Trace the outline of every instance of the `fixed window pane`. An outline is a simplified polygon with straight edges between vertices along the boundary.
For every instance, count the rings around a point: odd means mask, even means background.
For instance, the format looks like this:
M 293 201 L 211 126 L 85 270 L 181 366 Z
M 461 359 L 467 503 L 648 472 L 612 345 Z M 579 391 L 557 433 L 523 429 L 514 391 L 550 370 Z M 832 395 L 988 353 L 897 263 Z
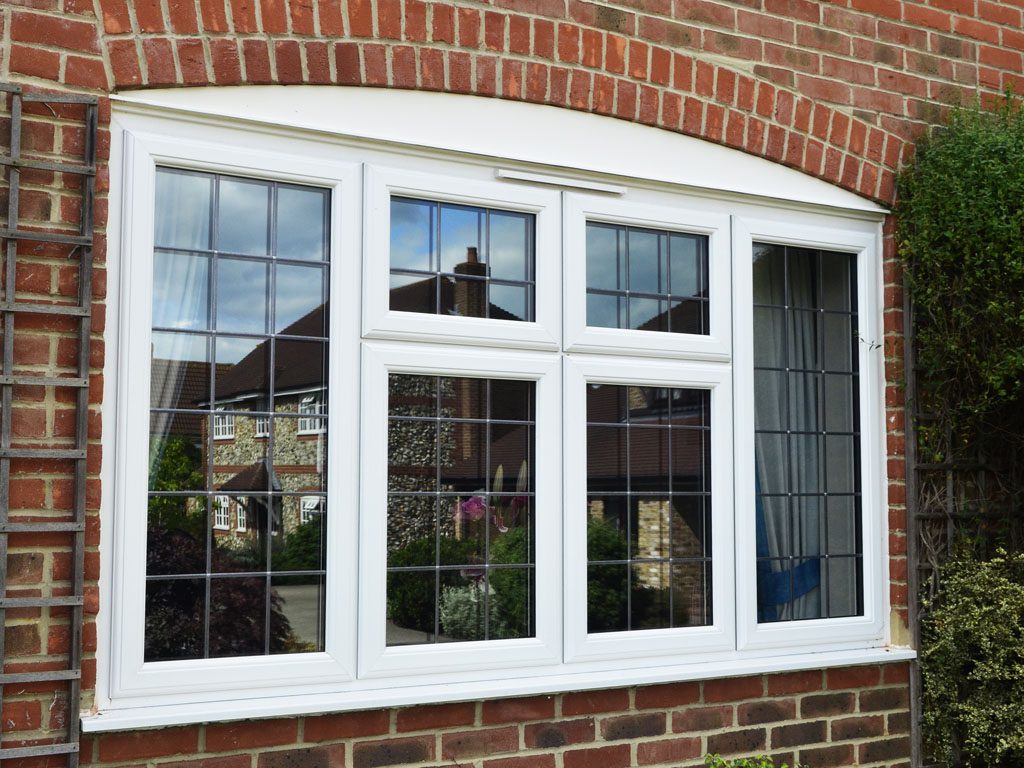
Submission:
M 389 381 L 389 477 L 387 581 L 387 645 L 533 637 L 534 627 L 533 457 L 535 452 L 534 383 L 508 380 L 390 374 Z
M 688 333 L 704 335 L 709 334 L 708 250 L 709 238 L 705 236 L 597 222 L 586 222 L 587 326 L 674 333 Z
M 534 287 L 535 215 L 512 211 L 399 197 L 391 198 L 390 264 L 390 306 L 391 310 L 532 322 L 534 318 Z
M 322 650 L 324 629 L 322 585 L 326 570 L 323 546 L 327 514 L 324 480 L 327 386 L 326 378 L 328 265 L 275 263 L 279 258 L 326 262 L 328 191 L 209 174 L 203 176 L 215 222 L 213 239 L 189 241 L 191 253 L 160 251 L 154 273 L 154 329 L 152 348 L 147 566 L 146 660 L 258 655 Z M 177 205 L 182 184 L 177 173 L 158 170 L 157 210 Z M 182 639 L 167 636 L 167 621 L 181 622 Z M 168 244 L 183 249 L 183 242 L 168 235 Z
M 859 410 L 857 396 L 857 317 L 851 287 L 856 284 L 856 261 L 848 254 L 773 245 L 755 245 L 754 294 L 756 305 L 753 335 L 755 353 L 754 370 L 758 621 L 767 622 L 859 615 L 863 607 L 860 528 Z
M 711 395 L 705 390 L 590 383 L 587 388 L 587 471 L 588 631 L 592 633 L 663 628 L 711 623 L 708 580 L 695 579 L 694 573 L 710 573 L 711 556 L 708 519 L 711 498 L 706 457 L 710 449 L 710 430 L 706 425 Z

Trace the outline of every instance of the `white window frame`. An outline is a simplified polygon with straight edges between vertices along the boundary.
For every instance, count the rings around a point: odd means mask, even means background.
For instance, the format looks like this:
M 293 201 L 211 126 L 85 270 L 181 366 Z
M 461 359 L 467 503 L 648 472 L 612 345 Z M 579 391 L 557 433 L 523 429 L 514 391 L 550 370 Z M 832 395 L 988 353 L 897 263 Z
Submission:
M 104 468 L 104 568 L 97 701 L 101 714 L 85 720 L 86 732 L 221 719 L 229 701 L 233 718 L 280 715 L 673 681 L 907 659 L 913 652 L 888 647 L 887 557 L 881 357 L 861 349 L 865 617 L 756 626 L 755 577 L 752 530 L 753 456 L 752 374 L 748 328 L 751 242 L 807 243 L 857 253 L 862 335 L 879 334 L 881 280 L 878 260 L 881 217 L 878 208 L 784 168 L 690 140 L 598 118 L 486 101 L 466 113 L 458 97 L 430 95 L 445 131 L 422 143 L 414 138 L 428 126 L 398 119 L 383 120 L 376 135 L 341 136 L 338 131 L 389 112 L 380 105 L 398 94 L 345 94 L 367 109 L 347 108 L 340 123 L 322 92 L 274 91 L 313 123 L 278 124 L 264 113 L 266 97 L 237 102 L 223 88 L 208 100 L 189 94 L 137 94 L 120 100 L 112 122 L 112 210 L 111 277 L 120 287 L 120 300 L 109 302 L 110 326 L 120 331 L 108 354 L 107 376 L 116 408 L 105 409 L 104 435 L 113 447 Z M 152 287 L 154 178 L 157 165 L 320 186 L 331 190 L 331 343 L 327 482 L 329 490 L 326 641 L 322 654 L 143 663 L 146 516 L 131 514 L 146 493 L 148 386 L 138 386 L 138 372 L 148 367 Z M 568 389 L 573 380 L 703 387 L 712 391 L 713 505 L 723 515 L 713 536 L 715 620 L 713 626 L 587 636 L 580 576 L 569 571 L 587 555 L 579 543 L 580 521 L 569 514 L 538 518 L 537 568 L 551 577 L 539 591 L 536 638 L 387 648 L 383 639 L 387 382 L 388 371 L 528 379 L 538 381 L 537 497 L 569 510 L 585 479 L 571 424 L 582 424 L 581 399 Z M 389 198 L 394 194 L 537 212 L 535 323 L 434 316 L 388 310 Z M 710 234 L 711 335 L 658 334 L 650 342 L 627 339 L 647 332 L 614 331 L 603 343 L 585 337 L 585 257 L 580 248 L 580 224 L 587 217 Z M 721 189 L 705 195 L 673 159 L 661 165 L 643 159 L 667 140 L 659 161 L 693 154 L 699 167 L 706 152 L 725 159 L 713 179 L 753 179 L 749 196 Z M 579 136 L 546 166 L 508 157 L 535 125 L 543 136 Z M 498 121 L 485 137 L 476 127 L 490 109 L 531 116 L 523 121 Z M 607 154 L 611 146 L 637 146 L 636 171 Z M 455 135 L 469 155 L 433 151 Z M 394 114 L 403 116 L 424 94 L 403 94 Z M 621 194 L 622 199 L 579 193 L 580 188 Z M 550 133 L 564 119 L 578 131 Z M 778 190 L 776 202 L 762 197 L 762 189 Z M 132 104 L 162 98 L 164 107 Z M 361 451 L 349 448 L 354 432 Z
M 427 173 L 366 164 L 366 184 L 364 272 L 363 331 L 366 338 L 439 341 L 462 344 L 555 350 L 559 347 L 560 331 L 559 303 L 561 291 L 560 248 L 560 194 L 545 188 L 522 186 L 441 172 Z M 524 322 L 498 319 L 459 317 L 391 310 L 389 306 L 390 247 L 390 202 L 392 197 L 404 197 L 531 213 L 535 216 L 534 280 L 534 322 Z
M 757 588 L 755 539 L 751 536 L 737 538 L 737 615 L 746 618 L 738 623 L 738 650 L 763 650 L 814 647 L 857 648 L 884 636 L 888 585 L 886 501 L 884 407 L 885 380 L 878 340 L 882 339 L 882 288 L 880 231 L 876 225 L 848 220 L 829 221 L 829 227 L 808 223 L 809 216 L 798 217 L 790 213 L 771 219 L 738 216 L 734 221 L 734 346 L 733 351 L 736 429 L 734 468 L 739 529 L 753 530 L 755 502 L 753 335 L 740 330 L 753 328 L 753 244 L 768 243 L 843 252 L 855 255 L 858 307 L 858 368 L 859 380 L 861 489 L 864 611 L 862 616 L 765 623 L 757 623 Z
M 254 419 L 254 437 L 259 438 L 269 437 L 270 431 L 270 422 L 271 420 L 269 415 L 257 415 Z
M 212 418 L 213 426 L 213 440 L 230 440 L 235 438 L 235 418 L 233 413 L 221 413 L 225 410 L 222 406 L 215 410 Z
M 728 215 L 706 210 L 699 211 L 656 204 L 642 204 L 604 196 L 565 193 L 565 271 L 566 277 L 564 305 L 565 348 L 569 352 L 606 352 L 634 356 L 643 355 L 727 361 L 730 357 L 731 301 L 730 276 L 730 223 Z M 589 221 L 708 236 L 709 315 L 710 329 L 707 335 L 594 327 L 586 325 L 586 226 Z

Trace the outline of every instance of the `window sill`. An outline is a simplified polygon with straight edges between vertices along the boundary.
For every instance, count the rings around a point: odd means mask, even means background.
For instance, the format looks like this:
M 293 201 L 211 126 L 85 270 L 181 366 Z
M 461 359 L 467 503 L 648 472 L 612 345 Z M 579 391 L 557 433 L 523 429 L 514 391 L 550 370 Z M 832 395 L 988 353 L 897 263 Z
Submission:
M 558 693 L 570 691 L 700 680 L 836 667 L 892 663 L 913 660 L 917 655 L 914 649 L 903 647 L 883 647 L 862 650 L 751 657 L 746 655 L 714 664 L 696 664 L 623 670 L 599 674 L 564 674 L 453 684 L 421 685 L 397 688 L 312 694 L 308 693 L 235 699 L 229 701 L 143 706 L 110 706 L 97 713 L 82 718 L 82 732 L 91 733 L 270 717 L 312 715 L 337 711 Z

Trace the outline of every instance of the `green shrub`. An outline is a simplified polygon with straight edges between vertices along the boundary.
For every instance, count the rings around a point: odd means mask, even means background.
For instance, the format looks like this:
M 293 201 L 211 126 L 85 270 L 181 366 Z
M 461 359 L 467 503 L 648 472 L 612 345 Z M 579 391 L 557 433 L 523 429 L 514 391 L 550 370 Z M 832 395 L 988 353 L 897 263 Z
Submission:
M 993 112 L 965 108 L 954 112 L 948 125 L 918 143 L 914 159 L 898 179 L 897 242 L 905 267 L 905 280 L 914 300 L 915 345 L 924 405 L 954 426 L 957 436 L 965 437 L 989 430 L 1021 436 L 1024 417 L 1020 405 L 1024 397 L 1024 247 L 1024 116 L 1018 103 L 1010 98 Z M 944 457 L 925 456 L 924 461 L 938 461 Z
M 522 634 L 510 628 L 502 613 L 493 588 L 486 602 L 490 620 L 485 632 L 485 604 L 483 582 L 478 582 L 465 586 L 444 588 L 441 595 L 440 616 L 443 632 L 447 637 L 462 640 L 502 639 L 518 637 Z
M 398 572 L 389 574 L 387 588 L 388 617 L 400 627 L 433 633 L 435 626 L 435 587 L 431 572 Z M 435 561 L 435 536 L 428 536 L 416 540 L 390 554 L 388 565 L 393 567 L 433 565 Z M 472 541 L 440 537 L 441 563 L 468 563 L 477 545 Z M 446 586 L 454 586 L 463 581 L 457 571 L 442 571 L 441 576 L 442 591 Z M 430 578 L 425 578 L 424 573 L 429 573 Z
M 705 765 L 709 768 L 788 768 L 787 763 L 782 763 L 777 766 L 773 759 L 765 755 L 747 758 L 737 758 L 727 759 L 715 754 L 709 754 L 705 756 Z M 808 768 L 798 763 L 792 768 Z
M 997 767 L 1024 766 L 1024 555 L 1008 556 L 1003 553 L 987 562 L 960 558 L 949 562 L 941 571 L 941 589 L 922 628 L 921 662 L 924 701 L 922 726 L 926 746 L 940 766 Z

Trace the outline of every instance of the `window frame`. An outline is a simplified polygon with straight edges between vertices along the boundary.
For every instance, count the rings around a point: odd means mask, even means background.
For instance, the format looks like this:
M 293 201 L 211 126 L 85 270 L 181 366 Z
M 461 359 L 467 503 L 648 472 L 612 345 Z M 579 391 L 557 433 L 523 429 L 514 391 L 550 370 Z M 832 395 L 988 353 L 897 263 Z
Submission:
M 302 436 L 323 434 L 326 430 L 323 420 L 318 414 L 323 414 L 326 404 L 323 400 L 321 395 L 314 394 L 312 395 L 303 395 L 297 405 L 298 417 L 296 427 L 296 434 Z M 303 405 L 313 405 L 313 410 L 303 410 Z
M 880 350 L 871 346 L 882 338 L 880 236 L 878 229 L 855 221 L 836 221 L 830 227 L 816 226 L 789 214 L 771 220 L 754 217 L 734 218 L 734 329 L 753 327 L 753 243 L 769 243 L 844 252 L 855 255 L 857 293 L 860 432 L 864 614 L 859 616 L 815 619 L 773 623 L 757 623 L 757 587 L 755 537 L 737 538 L 737 616 L 748 618 L 739 622 L 737 650 L 799 649 L 823 645 L 839 648 L 855 648 L 884 637 L 888 561 L 885 555 L 888 517 L 885 473 L 884 406 L 885 382 Z M 737 516 L 737 527 L 753 530 L 755 523 L 754 395 L 752 334 L 735 331 L 733 357 L 736 426 L 734 463 Z
M 213 439 L 223 441 L 235 439 L 235 414 L 227 411 L 226 407 L 222 406 L 215 409 L 212 418 L 212 425 Z
M 100 715 L 85 720 L 86 731 L 224 719 L 224 700 L 232 701 L 232 717 L 268 716 L 709 678 L 913 658 L 913 652 L 887 647 L 887 605 L 882 378 L 878 359 L 870 391 L 862 346 L 863 431 L 873 421 L 875 507 L 865 499 L 865 518 L 875 522 L 873 555 L 865 542 L 865 574 L 872 563 L 872 585 L 865 584 L 865 607 L 873 611 L 870 622 L 811 637 L 752 632 L 734 619 L 736 644 L 663 657 L 659 651 L 621 650 L 599 658 L 571 657 L 568 649 L 568 604 L 558 589 L 553 660 L 495 665 L 493 654 L 474 668 L 439 671 L 409 663 L 405 671 L 383 668 L 366 675 L 355 648 L 363 641 L 355 624 L 365 592 L 358 578 L 370 559 L 351 531 L 360 529 L 360 502 L 374 493 L 370 476 L 360 475 L 357 452 L 346 449 L 340 427 L 329 432 L 329 502 L 327 602 L 332 608 L 324 653 L 143 664 L 141 651 L 142 579 L 145 568 L 145 521 L 129 514 L 147 477 L 138 435 L 130 426 L 148 406 L 148 392 L 128 373 L 148 366 L 148 324 L 137 319 L 151 317 L 153 238 L 153 174 L 157 165 L 320 186 L 331 189 L 331 310 L 330 410 L 334 424 L 367 424 L 371 394 L 365 388 L 361 349 L 411 347 L 425 356 L 423 367 L 451 375 L 453 361 L 464 360 L 462 370 L 479 370 L 480 359 L 511 360 L 528 357 L 564 359 L 567 381 L 578 356 L 604 364 L 620 356 L 614 349 L 557 351 L 561 337 L 562 266 L 551 270 L 555 310 L 554 335 L 535 324 L 463 317 L 479 327 L 468 333 L 446 322 L 428 330 L 421 327 L 428 315 L 404 312 L 375 325 L 387 303 L 386 219 L 372 213 L 374 171 L 403 160 L 420 179 L 442 179 L 419 187 L 468 190 L 476 181 L 490 190 L 483 198 L 453 200 L 501 208 L 506 197 L 549 200 L 547 209 L 577 192 L 559 192 L 558 176 L 541 174 L 541 184 L 485 181 L 498 164 L 626 183 L 627 202 L 651 203 L 667 194 L 705 221 L 717 216 L 716 236 L 732 238 L 732 289 L 726 291 L 734 330 L 738 326 L 741 253 L 738 222 L 777 217 L 779 242 L 801 244 L 801 232 L 817 227 L 824 248 L 834 227 L 846 228 L 872 240 L 876 261 L 882 217 L 852 204 L 848 209 L 725 193 L 704 194 L 689 188 L 570 169 L 587 167 L 572 161 L 553 166 L 375 143 L 340 135 L 337 126 L 324 126 L 326 134 L 150 108 L 119 108 L 112 119 L 112 212 L 111 277 L 120 287 L 120 301 L 109 302 L 110 326 L 119 330 L 106 365 L 116 408 L 105 409 L 104 436 L 114 446 L 104 470 L 104 535 L 115 555 L 103 559 L 103 600 L 97 692 Z M 732 356 L 693 350 L 681 366 L 696 371 L 703 364 L 720 371 L 725 380 L 713 386 L 733 390 L 732 450 L 712 468 L 735 464 L 731 490 L 737 510 L 728 523 L 742 531 L 741 442 L 742 382 L 739 333 L 734 332 Z M 754 568 L 743 571 L 741 539 L 716 537 L 714 547 L 736 544 L 735 587 L 724 606 L 733 617 L 740 614 Z M 861 296 L 881 294 L 880 268 L 870 277 L 858 268 Z M 644 356 L 653 368 L 676 365 L 661 355 L 640 353 L 630 364 Z M 555 242 L 565 250 L 565 228 L 553 227 Z M 567 441 L 564 417 L 555 429 L 557 443 Z M 555 534 L 561 541 L 570 529 L 568 513 Z M 537 280 L 539 285 L 541 228 L 537 221 Z M 733 231 L 722 231 L 721 221 L 732 215 Z M 608 373 L 614 384 L 623 381 L 622 370 Z M 768 225 L 748 230 L 762 240 Z M 556 407 L 570 411 L 567 393 Z M 541 318 L 541 294 L 537 288 L 537 319 Z M 722 490 L 714 489 L 716 507 L 722 503 Z M 584 257 L 565 253 L 564 264 Z M 359 258 L 339 259 L 341 253 L 362 254 Z M 776 167 L 765 174 L 794 172 Z

